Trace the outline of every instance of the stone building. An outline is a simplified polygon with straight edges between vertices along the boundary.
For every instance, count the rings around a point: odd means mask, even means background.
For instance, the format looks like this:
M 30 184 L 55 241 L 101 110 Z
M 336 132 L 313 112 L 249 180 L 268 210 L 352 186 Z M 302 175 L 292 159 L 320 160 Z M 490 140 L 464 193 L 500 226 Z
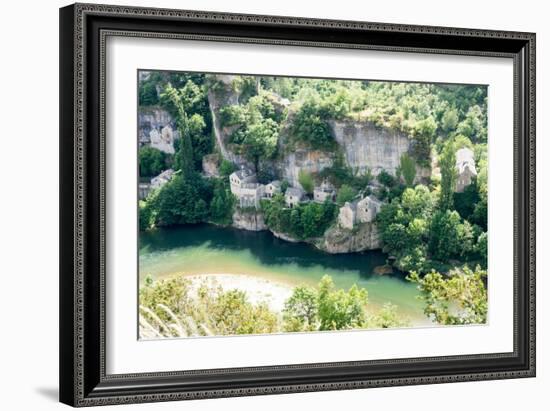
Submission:
M 370 195 L 365 197 L 357 202 L 356 213 L 357 211 L 356 218 L 358 223 L 365 223 L 374 221 L 381 208 L 382 203 L 379 199 L 372 195 Z
M 336 196 L 336 192 L 334 186 L 326 180 L 324 180 L 321 185 L 314 188 L 314 201 L 320 203 L 324 203 L 327 199 L 330 201 L 334 201 Z
M 257 183 L 256 174 L 250 170 L 245 168 L 241 168 L 241 169 L 234 172 L 229 176 L 231 192 L 238 197 L 240 193 L 241 187 L 245 184 L 253 183 Z
M 281 193 L 281 182 L 278 180 L 274 180 L 266 185 L 265 188 L 265 195 L 267 198 L 271 198 L 276 194 Z
M 357 200 L 352 202 L 347 202 L 339 209 L 338 220 L 338 224 L 343 228 L 352 230 L 356 222 L 357 214 Z
M 151 180 L 151 189 L 157 189 L 161 187 L 165 184 L 170 181 L 174 174 L 175 173 L 173 169 L 167 169 L 155 177 L 154 176 Z
M 461 148 L 456 153 L 456 158 L 457 180 L 455 191 L 459 193 L 463 192 L 465 188 L 471 184 L 473 177 L 477 176 L 477 172 L 474 157 L 474 153 L 471 149 L 467 148 Z
M 356 224 L 369 223 L 374 221 L 382 206 L 382 202 L 373 195 L 369 195 L 361 199 L 350 202 L 346 202 L 339 210 L 338 223 L 342 228 L 353 229 Z
M 239 203 L 240 208 L 246 208 L 253 207 L 257 209 L 260 207 L 260 200 L 264 197 L 265 193 L 265 185 L 257 183 L 245 183 L 241 185 L 239 192 L 237 196 Z
M 139 182 L 138 187 L 138 196 L 140 200 L 142 200 L 146 198 L 151 190 L 151 184 L 146 182 Z
M 304 190 L 298 187 L 288 187 L 285 193 L 285 201 L 288 207 L 292 208 L 299 204 L 303 199 L 305 195 L 305 194 Z

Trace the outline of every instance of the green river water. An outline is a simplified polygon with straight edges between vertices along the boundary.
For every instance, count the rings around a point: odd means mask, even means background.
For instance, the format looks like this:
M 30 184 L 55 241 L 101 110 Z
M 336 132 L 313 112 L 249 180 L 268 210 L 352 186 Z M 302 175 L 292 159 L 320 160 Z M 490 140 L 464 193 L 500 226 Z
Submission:
M 150 274 L 156 279 L 176 274 L 187 275 L 228 273 L 258 276 L 270 280 L 295 286 L 301 284 L 316 285 L 324 274 L 329 274 L 337 287 L 347 289 L 354 284 L 368 289 L 369 305 L 376 308 L 386 302 L 390 302 L 398 306 L 399 313 L 409 318 L 412 325 L 428 325 L 429 323 L 422 311 L 422 303 L 415 297 L 419 294 L 415 285 L 407 281 L 403 273 L 396 273 L 389 275 L 378 275 L 374 273 L 374 267 L 384 264 L 387 256 L 379 251 L 335 255 L 322 252 L 307 244 L 301 243 L 290 243 L 275 237 L 268 231 L 254 232 L 203 224 L 160 229 L 145 233 L 140 233 L 139 256 L 140 279 Z

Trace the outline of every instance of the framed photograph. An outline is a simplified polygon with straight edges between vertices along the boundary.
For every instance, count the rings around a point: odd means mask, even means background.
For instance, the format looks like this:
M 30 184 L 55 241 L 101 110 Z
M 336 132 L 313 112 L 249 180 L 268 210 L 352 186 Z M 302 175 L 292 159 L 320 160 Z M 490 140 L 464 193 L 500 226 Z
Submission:
M 82 406 L 529 377 L 535 376 L 535 34 L 528 33 L 82 4 L 60 9 L 60 234 L 60 400 L 66 404 Z

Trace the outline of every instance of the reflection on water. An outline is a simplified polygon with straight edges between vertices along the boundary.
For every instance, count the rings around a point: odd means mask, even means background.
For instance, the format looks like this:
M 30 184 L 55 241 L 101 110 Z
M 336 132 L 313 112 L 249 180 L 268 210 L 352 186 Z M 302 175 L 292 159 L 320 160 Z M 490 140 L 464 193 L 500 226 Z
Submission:
M 327 274 L 332 277 L 337 287 L 346 289 L 355 284 L 367 288 L 370 302 L 375 305 L 391 302 L 399 307 L 400 312 L 407 315 L 416 323 L 424 319 L 421 302 L 415 297 L 419 294 L 414 285 L 405 280 L 403 272 L 381 276 L 373 273 L 374 268 L 385 263 L 386 255 L 379 251 L 336 255 L 324 253 L 307 244 L 286 242 L 275 237 L 268 231 L 254 232 L 213 226 L 205 224 L 162 229 L 140 234 L 140 247 L 139 255 L 140 277 L 150 274 L 155 278 L 175 274 L 197 274 L 222 273 L 254 275 L 294 285 L 303 284 L 316 285 L 323 275 Z

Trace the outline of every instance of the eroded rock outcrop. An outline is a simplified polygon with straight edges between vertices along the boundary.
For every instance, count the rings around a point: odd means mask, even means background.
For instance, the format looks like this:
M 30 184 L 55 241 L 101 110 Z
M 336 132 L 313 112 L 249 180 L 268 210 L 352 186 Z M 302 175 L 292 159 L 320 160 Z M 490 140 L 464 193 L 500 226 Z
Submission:
M 237 208 L 233 215 L 233 227 L 246 230 L 253 231 L 258 231 L 267 230 L 267 227 L 264 221 L 264 217 L 261 211 L 256 211 L 242 210 Z
M 368 250 L 381 249 L 381 243 L 376 223 L 364 223 L 358 225 L 352 230 L 345 229 L 338 226 L 334 226 L 330 228 L 325 232 L 324 236 L 314 242 L 314 246 L 326 252 L 332 254 L 358 252 Z

